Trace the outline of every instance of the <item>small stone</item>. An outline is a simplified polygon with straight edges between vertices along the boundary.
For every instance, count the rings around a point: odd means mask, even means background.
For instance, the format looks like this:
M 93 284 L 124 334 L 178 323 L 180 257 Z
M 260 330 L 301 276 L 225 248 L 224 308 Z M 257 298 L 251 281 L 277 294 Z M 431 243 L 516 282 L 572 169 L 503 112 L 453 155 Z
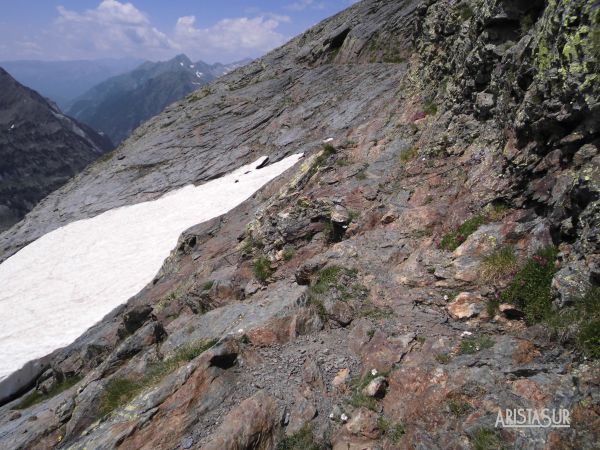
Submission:
M 371 381 L 362 391 L 363 394 L 370 397 L 374 397 L 381 398 L 385 396 L 387 385 L 387 381 L 385 377 L 379 376 Z
M 388 211 L 381 219 L 381 223 L 384 224 L 388 224 L 393 222 L 397 219 L 396 215 L 392 212 Z
M 348 210 L 344 207 L 340 205 L 336 205 L 334 210 L 331 216 L 331 222 L 341 224 L 345 224 L 349 223 L 350 219 L 350 215 Z
M 494 107 L 495 101 L 494 95 L 490 93 L 481 92 L 477 93 L 475 103 L 478 111 L 483 112 L 488 112 Z
M 348 381 L 350 372 L 348 368 L 343 368 L 337 373 L 332 382 L 333 387 L 338 387 L 345 384 Z
M 447 307 L 449 313 L 453 319 L 465 319 L 477 316 L 483 309 L 483 299 L 480 295 L 467 292 L 460 292 L 454 301 L 450 303 Z

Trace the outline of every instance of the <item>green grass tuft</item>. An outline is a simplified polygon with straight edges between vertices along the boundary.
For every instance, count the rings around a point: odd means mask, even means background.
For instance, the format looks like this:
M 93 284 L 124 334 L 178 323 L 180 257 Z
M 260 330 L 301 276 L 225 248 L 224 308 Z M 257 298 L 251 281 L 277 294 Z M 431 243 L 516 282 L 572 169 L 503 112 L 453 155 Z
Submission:
M 505 447 L 502 444 L 501 438 L 498 433 L 494 430 L 489 429 L 485 428 L 479 428 L 474 434 L 472 441 L 474 450 L 501 450 Z
M 317 173 L 320 168 L 327 160 L 331 156 L 337 152 L 336 148 L 330 144 L 324 144 L 322 150 L 316 158 L 311 166 L 308 171 L 308 177 L 311 178 Z
M 192 344 L 185 345 L 178 348 L 173 355 L 149 366 L 147 372 L 141 377 L 137 379 L 126 377 L 120 377 L 114 378 L 107 383 L 101 396 L 100 401 L 99 411 L 102 416 L 106 415 L 132 400 L 140 393 L 147 388 L 157 383 L 167 375 L 183 365 L 192 360 L 217 343 L 217 339 L 205 339 Z
M 254 261 L 253 268 L 253 272 L 256 279 L 262 283 L 265 283 L 272 274 L 273 272 L 271 268 L 271 264 L 269 260 L 265 256 L 261 256 Z
M 560 336 L 562 340 L 571 341 L 578 350 L 591 359 L 600 359 L 600 287 L 593 287 L 587 291 L 585 295 L 573 301 L 573 305 L 562 310 L 553 313 L 546 320 L 546 324 L 555 336 Z
M 349 404 L 355 407 L 364 407 L 374 411 L 376 411 L 378 406 L 378 400 L 363 394 L 362 391 L 371 381 L 380 376 L 388 377 L 388 372 L 381 372 L 374 375 L 369 372 L 362 377 L 356 377 L 351 380 L 349 384 L 352 393 L 348 400 Z
M 401 162 L 406 163 L 414 159 L 418 156 L 418 147 L 414 146 L 404 149 L 400 152 L 400 157 L 399 157 Z
M 326 319 L 328 315 L 324 304 L 325 296 L 335 290 L 340 300 L 345 301 L 355 298 L 365 298 L 368 292 L 367 288 L 361 284 L 355 281 L 358 273 L 355 269 L 350 269 L 338 266 L 329 266 L 320 271 L 316 279 L 309 288 L 309 303 L 315 306 L 319 315 L 322 319 Z
M 434 102 L 434 101 L 430 99 L 426 101 L 425 100 L 424 105 L 423 111 L 426 115 L 430 115 L 432 116 L 436 114 L 437 112 L 437 106 Z
M 436 361 L 441 364 L 445 365 L 449 363 L 451 360 L 451 356 L 445 353 L 440 353 L 442 354 L 436 354 L 435 357 Z
M 551 282 L 554 275 L 557 270 L 555 263 L 558 251 L 555 247 L 549 247 L 539 251 L 531 258 L 526 263 L 516 274 L 506 289 L 501 293 L 500 297 L 503 302 L 514 304 L 520 307 L 523 311 L 525 315 L 525 319 L 528 324 L 538 323 L 550 317 L 552 313 L 552 303 Z
M 255 249 L 260 249 L 264 247 L 264 243 L 260 240 L 255 238 L 251 235 L 250 235 L 243 241 L 242 246 L 242 251 L 245 253 L 250 253 Z
M 462 341 L 459 350 L 459 354 L 474 354 L 484 349 L 492 348 L 495 344 L 494 340 L 487 336 L 482 336 L 475 338 L 467 338 Z
M 315 442 L 314 434 L 310 424 L 305 424 L 299 431 L 292 435 L 284 437 L 276 446 L 276 450 L 325 450 L 326 447 Z
M 348 403 L 354 407 L 358 408 L 360 407 L 364 407 L 376 412 L 378 403 L 376 399 L 365 395 L 361 392 L 356 392 L 348 399 Z
M 444 249 L 449 251 L 453 251 L 457 248 L 473 233 L 485 222 L 485 217 L 482 215 L 477 215 L 468 219 L 455 230 L 443 236 L 439 246 Z
M 448 408 L 451 414 L 457 417 L 461 417 L 465 416 L 471 412 L 474 408 L 467 402 L 462 400 L 456 399 L 452 399 L 447 402 Z
M 481 275 L 483 280 L 487 282 L 497 282 L 507 277 L 512 273 L 516 271 L 518 261 L 512 246 L 504 245 L 496 248 L 483 259 L 481 267 Z
M 105 387 L 101 397 L 99 410 L 101 415 L 105 415 L 109 413 L 133 399 L 144 387 L 143 380 L 136 380 L 129 378 L 124 378 L 118 377 L 109 381 Z
M 209 290 L 213 287 L 214 283 L 214 280 L 208 280 L 210 281 L 206 281 L 203 285 L 202 287 L 204 291 Z
M 26 396 L 16 405 L 15 409 L 24 409 L 47 400 L 54 397 L 75 385 L 81 380 L 81 377 L 76 376 L 67 378 L 61 382 L 56 384 L 46 393 L 36 390 Z
M 390 439 L 394 443 L 398 443 L 406 432 L 405 426 L 400 423 L 392 423 L 387 419 L 382 416 L 378 418 L 377 423 L 378 428 L 382 433 L 386 437 Z
M 283 250 L 283 257 L 285 261 L 289 261 L 290 260 L 294 257 L 296 253 L 296 248 L 295 250 L 294 246 L 286 246 Z

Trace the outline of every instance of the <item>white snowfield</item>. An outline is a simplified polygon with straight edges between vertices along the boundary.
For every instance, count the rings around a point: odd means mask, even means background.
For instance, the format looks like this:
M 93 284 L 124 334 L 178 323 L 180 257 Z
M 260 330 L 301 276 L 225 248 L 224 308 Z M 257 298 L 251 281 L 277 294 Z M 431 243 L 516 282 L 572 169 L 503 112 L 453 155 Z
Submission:
M 198 186 L 190 185 L 167 194 L 156 200 L 110 210 L 95 217 L 74 222 L 47 234 L 27 246 L 0 265 L 0 382 L 32 360 L 42 357 L 59 348 L 68 345 L 117 306 L 124 303 L 151 282 L 183 231 L 194 225 L 224 214 L 248 198 L 261 187 L 295 164 L 303 155 L 297 154 L 257 170 L 264 157 L 227 175 Z M 7 383 L 17 388 L 33 369 L 26 366 L 20 375 L 16 374 Z M 9 388 L 0 386 L 0 392 Z

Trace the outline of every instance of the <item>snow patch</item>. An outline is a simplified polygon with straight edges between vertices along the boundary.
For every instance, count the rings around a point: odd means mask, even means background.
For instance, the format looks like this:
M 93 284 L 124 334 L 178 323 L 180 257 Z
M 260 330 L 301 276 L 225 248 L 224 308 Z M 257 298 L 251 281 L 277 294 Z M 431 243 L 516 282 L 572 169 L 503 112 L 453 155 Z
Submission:
M 179 66 L 182 66 L 183 68 L 184 64 L 183 62 L 178 63 L 181 65 Z
M 200 78 L 203 76 L 203 73 L 199 71 L 196 71 L 196 75 L 199 79 Z
M 117 306 L 124 303 L 148 284 L 160 269 L 164 260 L 175 246 L 181 233 L 192 226 L 223 214 L 247 199 L 257 190 L 292 166 L 301 158 L 303 154 L 296 154 L 263 168 L 257 169 L 265 161 L 264 157 L 227 175 L 198 186 L 190 185 L 169 193 L 156 200 L 118 208 L 105 212 L 93 218 L 73 222 L 43 236 L 24 248 L 0 265 L 0 316 L 2 320 L 0 331 L 0 395 L 6 388 L 1 381 L 33 359 L 40 358 L 61 347 L 68 345 Z M 27 383 L 30 370 L 25 366 L 20 374 L 15 372 L 6 382 L 16 389 L 15 378 L 20 378 L 20 383 Z

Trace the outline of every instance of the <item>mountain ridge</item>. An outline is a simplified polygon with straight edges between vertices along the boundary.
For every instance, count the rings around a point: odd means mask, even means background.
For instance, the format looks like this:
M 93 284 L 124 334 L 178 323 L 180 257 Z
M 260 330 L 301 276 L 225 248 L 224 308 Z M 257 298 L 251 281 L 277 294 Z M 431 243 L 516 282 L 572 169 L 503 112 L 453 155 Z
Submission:
M 113 148 L 109 140 L 99 135 L 89 127 L 66 116 L 54 105 L 49 102 L 36 92 L 22 85 L 12 78 L 4 69 L 0 68 L 0 82 L 2 86 L 0 97 L 0 126 L 3 130 L 0 136 L 0 154 L 2 161 L 0 165 L 0 230 L 4 231 L 24 217 L 42 198 L 66 182 L 88 164 L 107 151 Z
M 182 54 L 163 62 L 145 62 L 131 71 L 108 79 L 93 87 L 72 101 L 67 113 L 81 121 L 106 134 L 117 145 L 142 123 L 161 112 L 165 107 L 232 69 L 248 61 L 225 65 L 218 63 L 210 65 L 201 61 L 194 63 L 186 56 Z

